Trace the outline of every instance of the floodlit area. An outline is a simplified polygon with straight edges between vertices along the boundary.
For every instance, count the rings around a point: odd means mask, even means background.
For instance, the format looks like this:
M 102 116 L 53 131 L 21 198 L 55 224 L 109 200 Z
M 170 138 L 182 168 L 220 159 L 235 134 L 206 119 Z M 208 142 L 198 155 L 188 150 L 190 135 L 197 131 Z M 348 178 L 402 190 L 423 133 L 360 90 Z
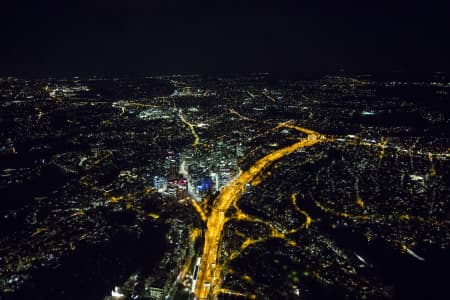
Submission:
M 428 288 L 432 296 L 447 292 L 446 281 L 438 274 L 445 274 L 450 261 L 449 184 L 448 112 L 439 109 L 448 99 L 448 78 L 434 73 L 420 82 L 366 75 L 331 75 L 305 79 L 262 73 L 235 75 L 176 75 L 139 78 L 22 79 L 10 77 L 0 79 L 0 196 L 2 203 L 0 210 L 0 288 L 5 299 L 28 299 L 36 295 L 51 299 L 127 299 L 405 299 Z

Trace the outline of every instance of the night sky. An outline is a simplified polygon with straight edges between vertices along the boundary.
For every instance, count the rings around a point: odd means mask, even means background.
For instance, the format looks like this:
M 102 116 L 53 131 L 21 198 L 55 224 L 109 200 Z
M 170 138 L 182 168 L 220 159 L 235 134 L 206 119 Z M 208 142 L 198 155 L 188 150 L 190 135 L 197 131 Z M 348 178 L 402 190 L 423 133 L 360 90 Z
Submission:
M 356 4 L 344 1 L 337 1 L 333 4 L 317 1 L 197 0 L 146 0 L 73 1 L 69 0 L 51 1 L 41 1 L 1 0 L 0 7 L 0 75 L 27 75 L 31 76 L 109 74 L 149 74 L 274 71 L 279 72 L 331 72 L 341 69 L 358 72 L 385 71 L 450 71 L 450 11 L 448 6 L 427 1 L 417 4 L 405 1 L 396 2 L 360 1 Z

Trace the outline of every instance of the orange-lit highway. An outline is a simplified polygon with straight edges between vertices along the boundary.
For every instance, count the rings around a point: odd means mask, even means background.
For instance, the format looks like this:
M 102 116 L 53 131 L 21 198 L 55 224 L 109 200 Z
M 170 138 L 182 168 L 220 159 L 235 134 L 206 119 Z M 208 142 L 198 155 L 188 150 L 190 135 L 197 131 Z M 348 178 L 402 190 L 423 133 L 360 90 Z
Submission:
M 199 142 L 199 137 L 195 130 L 194 125 L 187 121 L 185 117 L 182 115 L 182 111 L 180 109 L 179 114 L 179 116 L 181 120 L 184 124 L 188 125 L 188 128 L 189 126 L 191 132 L 194 137 L 194 141 L 192 145 L 195 146 L 197 146 Z
M 202 299 L 215 298 L 220 290 L 222 270 L 218 260 L 222 232 L 224 225 L 227 221 L 225 214 L 229 207 L 239 199 L 245 189 L 245 185 L 251 181 L 274 162 L 289 154 L 301 148 L 311 146 L 319 142 L 324 141 L 325 138 L 318 133 L 307 129 L 286 123 L 283 123 L 275 128 L 286 127 L 295 129 L 306 134 L 306 137 L 291 145 L 274 151 L 259 160 L 250 168 L 242 173 L 223 188 L 220 194 L 215 201 L 213 209 L 207 219 L 207 225 L 204 244 L 195 292 L 196 299 Z

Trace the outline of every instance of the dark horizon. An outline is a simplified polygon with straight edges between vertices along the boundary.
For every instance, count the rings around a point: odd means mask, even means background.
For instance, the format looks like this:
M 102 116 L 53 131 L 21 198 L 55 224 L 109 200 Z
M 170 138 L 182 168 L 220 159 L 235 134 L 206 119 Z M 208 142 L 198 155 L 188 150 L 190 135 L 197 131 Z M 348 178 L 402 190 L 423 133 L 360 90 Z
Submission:
M 273 72 L 278 73 L 334 73 L 342 69 L 355 73 L 402 71 L 407 72 L 446 72 L 450 70 L 450 43 L 447 37 L 450 26 L 450 12 L 444 4 L 381 3 L 361 4 L 340 3 L 336 4 L 306 4 L 285 0 L 272 4 L 267 1 L 234 1 L 230 0 L 198 1 L 193 4 L 186 0 L 174 1 L 100 1 L 92 2 L 78 1 L 27 3 L 23 1 L 7 1 L 1 4 L 2 17 L 0 22 L 3 41 L 0 53 L 0 75 L 35 77 L 86 75 L 161 75 L 165 74 Z

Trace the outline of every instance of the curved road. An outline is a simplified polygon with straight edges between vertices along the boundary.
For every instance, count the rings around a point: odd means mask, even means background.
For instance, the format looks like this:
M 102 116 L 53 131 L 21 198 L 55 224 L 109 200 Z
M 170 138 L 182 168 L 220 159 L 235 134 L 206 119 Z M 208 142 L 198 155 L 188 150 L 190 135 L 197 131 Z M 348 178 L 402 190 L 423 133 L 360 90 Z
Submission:
M 225 213 L 232 204 L 240 198 L 245 189 L 245 184 L 250 182 L 260 173 L 274 162 L 292 153 L 298 149 L 316 144 L 326 139 L 318 133 L 311 130 L 284 123 L 278 127 L 287 127 L 295 129 L 306 134 L 307 137 L 289 146 L 274 151 L 259 160 L 248 170 L 243 172 L 226 186 L 225 186 L 216 200 L 213 208 L 207 220 L 207 225 L 204 245 L 195 292 L 196 299 L 207 299 L 209 295 L 215 298 L 220 288 L 222 268 L 218 264 L 218 257 L 223 227 L 227 220 Z

